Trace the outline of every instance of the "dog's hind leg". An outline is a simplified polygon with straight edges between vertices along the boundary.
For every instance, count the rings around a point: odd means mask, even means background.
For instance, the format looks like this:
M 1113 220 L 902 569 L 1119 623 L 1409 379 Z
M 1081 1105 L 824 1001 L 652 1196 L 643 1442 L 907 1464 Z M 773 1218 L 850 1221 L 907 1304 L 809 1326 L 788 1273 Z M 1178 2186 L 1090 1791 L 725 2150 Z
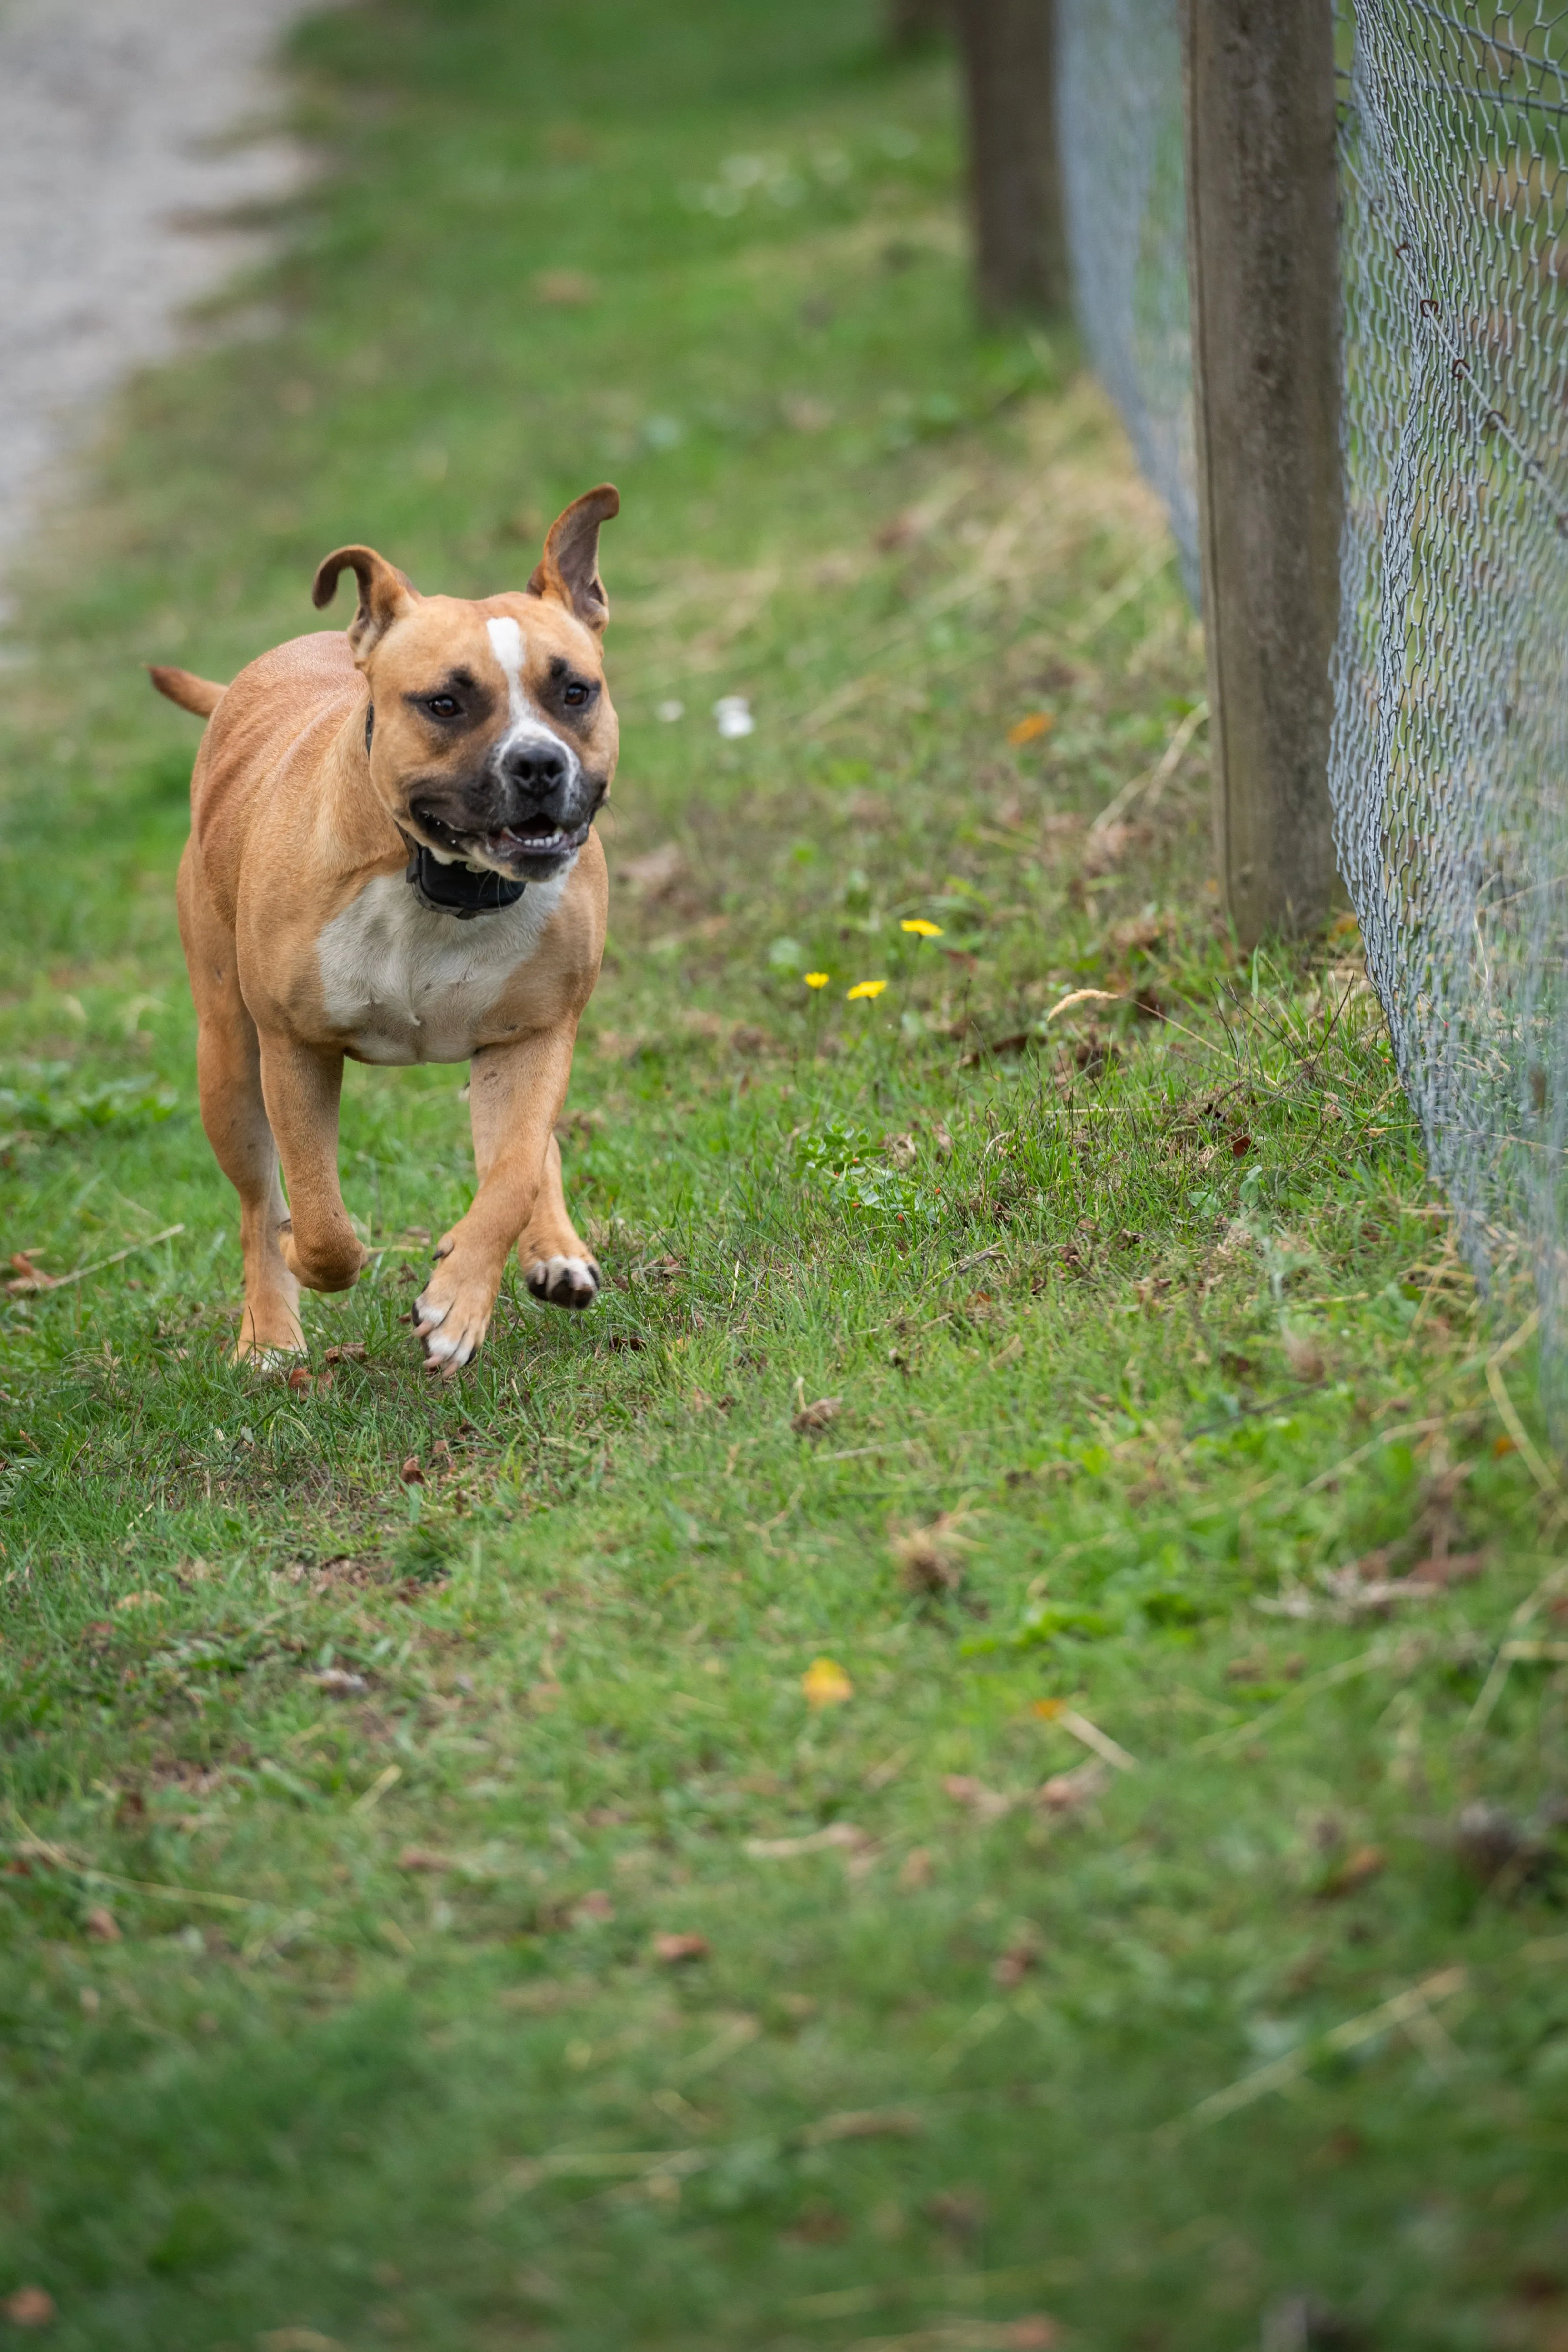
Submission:
M 280 1240 L 288 1218 L 278 1174 L 278 1156 L 263 1099 L 257 1033 L 238 987 L 233 937 L 210 902 L 193 844 L 181 863 L 178 891 L 180 923 L 198 1020 L 197 1065 L 202 1121 L 216 1159 L 240 1197 L 246 1298 L 235 1350 L 235 1360 L 303 1350 L 305 1343 L 298 1311 L 299 1286 L 285 1263 Z
M 532 1215 L 517 1244 L 518 1264 L 531 1294 L 541 1302 L 571 1308 L 584 1308 L 593 1303 L 602 1284 L 600 1269 L 570 1223 L 564 1199 L 561 1158 L 559 1144 L 552 1131 L 546 1147 L 542 1176 Z

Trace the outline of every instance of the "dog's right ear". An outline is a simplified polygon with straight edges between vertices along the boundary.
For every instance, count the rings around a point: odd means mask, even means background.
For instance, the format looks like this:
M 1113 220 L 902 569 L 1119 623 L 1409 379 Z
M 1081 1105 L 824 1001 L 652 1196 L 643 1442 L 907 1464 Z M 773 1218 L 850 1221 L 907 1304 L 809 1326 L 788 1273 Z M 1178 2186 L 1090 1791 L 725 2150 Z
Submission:
M 419 595 L 406 577 L 374 550 L 352 544 L 336 551 L 322 561 L 315 575 L 312 591 L 314 606 L 322 610 L 332 602 L 340 573 L 347 569 L 355 572 L 359 592 L 358 608 L 347 633 L 356 661 L 361 663 L 394 620 L 412 609 Z

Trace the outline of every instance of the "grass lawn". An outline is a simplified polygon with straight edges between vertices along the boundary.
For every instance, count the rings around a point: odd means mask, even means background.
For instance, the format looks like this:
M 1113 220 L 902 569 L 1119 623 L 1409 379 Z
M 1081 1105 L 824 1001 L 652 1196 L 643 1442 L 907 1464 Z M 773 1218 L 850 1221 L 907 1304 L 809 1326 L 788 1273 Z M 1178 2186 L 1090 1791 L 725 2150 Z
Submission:
M 949 69 L 882 56 L 870 0 L 371 0 L 305 29 L 299 104 L 330 168 L 284 224 L 284 258 L 214 311 L 201 347 L 127 399 L 89 492 L 47 534 L 23 596 L 30 649 L 5 670 L 0 999 L 1 1378 L 0 1917 L 0 2344 L 51 2297 L 57 2352 L 598 2352 L 632 2347 L 1226 2352 L 1326 2345 L 1543 2352 L 1568 2347 L 1568 1920 L 1563 1910 L 1568 1510 L 1531 1439 L 1529 1346 L 1489 1365 L 1529 1302 L 1482 1308 L 1455 1257 L 1346 924 L 1305 952 L 1237 952 L 1209 881 L 1199 644 L 1158 514 L 1065 336 L 978 339 L 967 310 Z M 153 699 L 138 665 L 172 659 L 217 677 L 303 628 L 319 556 L 368 538 L 430 590 L 520 585 L 556 509 L 607 475 L 625 499 L 603 547 L 624 757 L 605 836 L 613 878 L 610 958 L 583 1031 L 564 1132 L 569 1199 L 610 1277 L 587 1318 L 508 1297 L 475 1371 L 431 1385 L 406 1319 L 426 1248 L 471 1186 L 461 1069 L 350 1073 L 342 1144 L 347 1199 L 377 1255 L 355 1295 L 308 1305 L 312 1372 L 289 1382 L 233 1369 L 238 1220 L 201 1132 L 172 892 L 196 724 Z M 748 697 L 755 731 L 720 737 L 720 697 Z

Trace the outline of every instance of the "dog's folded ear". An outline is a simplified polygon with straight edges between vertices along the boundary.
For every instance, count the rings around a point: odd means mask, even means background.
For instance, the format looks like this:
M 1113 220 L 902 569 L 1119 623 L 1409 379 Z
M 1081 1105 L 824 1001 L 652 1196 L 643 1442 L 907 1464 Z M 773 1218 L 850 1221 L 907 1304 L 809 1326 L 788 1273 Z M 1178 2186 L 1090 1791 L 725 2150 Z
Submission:
M 621 503 L 617 488 L 605 483 L 579 498 L 558 518 L 547 535 L 543 556 L 528 583 L 528 593 L 559 601 L 589 628 L 601 633 L 608 621 L 608 603 L 598 568 L 598 541 L 601 525 L 619 513 Z
M 314 606 L 321 610 L 332 602 L 340 576 L 345 569 L 354 572 L 359 588 L 358 608 L 347 633 L 357 661 L 362 661 L 394 620 L 412 609 L 419 595 L 405 576 L 373 549 L 352 545 L 340 548 L 325 558 L 316 572 L 312 592 Z

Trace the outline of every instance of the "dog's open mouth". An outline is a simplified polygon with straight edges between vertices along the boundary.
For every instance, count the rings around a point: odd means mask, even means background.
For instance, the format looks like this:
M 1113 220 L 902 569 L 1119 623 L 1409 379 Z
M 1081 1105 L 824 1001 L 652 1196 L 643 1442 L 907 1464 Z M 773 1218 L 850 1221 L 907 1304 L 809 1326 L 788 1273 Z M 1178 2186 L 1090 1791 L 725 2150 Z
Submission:
M 543 816 L 523 820 L 519 824 L 481 833 L 467 833 L 455 827 L 424 805 L 415 803 L 410 814 L 431 845 L 441 853 L 469 865 L 513 875 L 556 866 L 580 850 L 591 830 L 591 817 L 572 827 L 560 826 Z
M 507 828 L 472 837 L 467 845 L 471 855 L 476 851 L 487 864 L 504 866 L 523 866 L 540 861 L 558 861 L 581 849 L 591 827 L 587 822 L 571 828 L 549 825 L 541 820 L 538 831 L 528 827 Z

